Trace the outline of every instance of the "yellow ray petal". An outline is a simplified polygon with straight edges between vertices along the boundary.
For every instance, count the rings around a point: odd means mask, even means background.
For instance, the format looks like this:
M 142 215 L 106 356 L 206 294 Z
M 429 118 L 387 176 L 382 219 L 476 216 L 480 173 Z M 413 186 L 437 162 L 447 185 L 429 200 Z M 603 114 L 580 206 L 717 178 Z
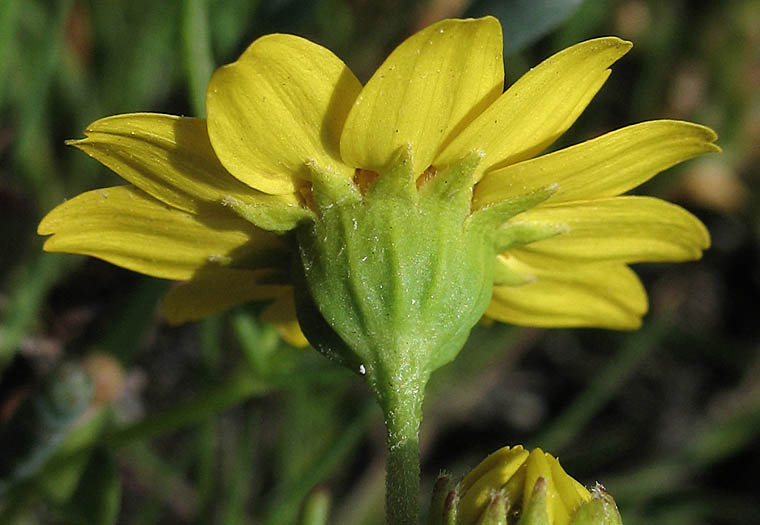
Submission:
M 561 500 L 557 502 L 557 493 L 549 462 L 550 455 L 546 454 L 541 449 L 537 448 L 532 450 L 526 462 L 526 473 L 525 488 L 523 494 L 523 508 L 527 508 L 529 499 L 533 494 L 534 489 L 537 479 L 542 476 L 546 483 L 547 501 L 547 512 L 550 524 L 566 525 L 569 520 L 568 514 L 562 505 Z
M 460 499 L 458 507 L 458 519 L 463 523 L 474 523 L 478 515 L 482 513 L 493 491 L 503 487 L 516 473 L 523 465 L 530 453 L 519 445 L 513 448 L 505 447 L 491 454 L 472 471 L 460 482 L 459 489 Z
M 426 28 L 407 39 L 392 52 L 363 89 L 350 113 L 341 137 L 341 153 L 345 161 L 357 167 L 380 171 L 388 164 L 399 149 L 411 146 L 414 173 L 420 174 L 426 169 L 445 142 L 497 98 L 503 89 L 502 29 L 494 17 L 486 17 L 478 20 L 443 20 Z
M 481 174 L 494 167 L 500 167 L 532 157 L 553 143 L 579 116 L 609 76 L 608 67 L 627 52 L 631 48 L 631 43 L 612 37 L 607 37 L 583 42 L 566 49 L 549 58 L 523 76 L 454 139 L 433 163 L 438 167 L 460 160 L 473 150 L 480 150 L 486 155 L 478 168 L 477 175 Z
M 618 195 L 641 184 L 660 172 L 683 161 L 701 154 L 720 150 L 713 142 L 717 137 L 711 129 L 693 123 L 668 120 L 659 120 L 636 124 L 606 134 L 594 139 L 533 159 L 487 173 L 476 187 L 473 201 L 476 208 L 549 186 L 555 188 L 547 203 L 613 196 Z
M 508 264 L 513 271 L 535 278 L 531 283 L 515 286 L 495 286 L 486 315 L 500 321 L 521 325 L 549 327 L 594 327 L 616 329 L 634 329 L 640 326 L 641 318 L 648 308 L 646 294 L 636 274 L 622 263 L 574 263 L 561 259 L 552 259 L 522 252 L 519 260 L 515 257 L 499 257 L 496 264 Z
M 551 471 L 551 476 L 557 491 L 559 499 L 556 503 L 561 505 L 571 516 L 581 504 L 591 499 L 590 493 L 584 489 L 581 493 L 576 486 L 580 485 L 564 471 L 558 459 L 545 452 L 545 457 Z
M 271 272 L 267 270 L 252 271 L 223 268 L 215 268 L 198 272 L 193 278 L 172 288 L 166 295 L 162 303 L 162 308 L 167 321 L 172 324 L 180 324 L 185 322 L 196 321 L 250 301 L 265 301 L 272 300 L 288 292 L 289 286 L 266 284 L 261 284 Z
M 526 245 L 510 252 L 516 254 L 526 252 L 543 254 L 550 257 L 592 261 L 645 262 L 683 261 L 698 259 L 710 243 L 709 233 L 703 224 L 689 212 L 676 205 L 651 197 L 626 196 L 586 201 L 578 201 L 552 206 L 540 206 L 514 217 L 509 223 L 539 224 L 555 228 L 562 233 L 552 237 Z
M 157 277 L 178 280 L 189 280 L 199 268 L 226 266 L 233 264 L 277 264 L 285 249 L 281 240 L 273 234 L 260 230 L 221 207 L 208 209 L 194 215 L 171 208 L 133 187 L 119 186 L 86 192 L 56 207 L 39 224 L 38 233 L 42 235 L 54 235 L 43 244 L 46 251 L 83 254 L 96 257 L 128 269 Z
M 262 311 L 260 318 L 265 321 L 272 323 L 282 338 L 289 344 L 296 347 L 304 347 L 308 345 L 308 342 L 301 330 L 297 320 L 293 290 L 289 286 L 289 289 L 277 297 L 274 302 Z
M 325 48 L 296 36 L 273 33 L 258 39 L 233 63 L 217 70 L 210 81 L 206 98 L 209 136 L 214 149 L 222 164 L 236 177 L 253 188 L 272 194 L 294 193 L 299 178 L 309 177 L 304 164 L 311 160 L 347 176 L 353 176 L 353 171 L 340 163 L 339 138 L 346 116 L 361 88 L 360 83 L 342 61 Z
M 299 205 L 295 195 L 270 196 L 252 189 L 231 176 L 218 160 L 208 138 L 205 119 L 189 118 L 161 114 L 140 113 L 113 116 L 98 120 L 89 125 L 85 132 L 86 138 L 68 142 L 97 160 L 143 191 L 173 207 L 195 213 L 204 203 L 236 201 L 250 205 L 254 204 L 279 208 Z

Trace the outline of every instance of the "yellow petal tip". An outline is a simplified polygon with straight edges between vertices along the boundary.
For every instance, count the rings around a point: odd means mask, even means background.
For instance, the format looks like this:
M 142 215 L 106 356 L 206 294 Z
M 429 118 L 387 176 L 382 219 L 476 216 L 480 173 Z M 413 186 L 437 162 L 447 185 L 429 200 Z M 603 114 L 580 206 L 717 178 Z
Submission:
M 616 58 L 619 58 L 626 54 L 633 46 L 633 43 L 615 36 L 607 36 L 593 39 L 577 44 L 577 46 L 591 46 L 590 49 L 611 48 L 617 49 L 619 53 Z
M 625 40 L 615 36 L 610 36 L 608 37 L 603 37 L 602 39 L 609 43 L 612 46 L 624 50 L 624 52 L 628 52 L 633 46 L 633 44 L 631 41 Z
M 705 152 L 710 153 L 722 153 L 723 151 L 721 147 L 716 144 L 710 143 L 709 142 L 706 146 L 707 151 Z M 717 134 L 716 137 L 714 140 L 717 140 Z
M 46 215 L 40 222 L 37 227 L 37 234 L 42 236 L 51 235 L 53 232 L 50 226 L 49 221 Z M 45 248 L 43 244 L 43 249 Z
M 51 242 L 54 238 L 47 238 L 42 247 L 43 251 L 50 253 L 55 252 L 55 249 L 51 246 Z M 40 233 L 43 235 L 49 235 L 49 233 Z

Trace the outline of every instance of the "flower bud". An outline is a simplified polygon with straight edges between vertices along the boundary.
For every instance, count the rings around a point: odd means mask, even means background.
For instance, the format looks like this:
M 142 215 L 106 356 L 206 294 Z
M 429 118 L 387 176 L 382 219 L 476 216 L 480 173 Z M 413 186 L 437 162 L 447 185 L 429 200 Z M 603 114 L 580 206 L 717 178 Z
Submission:
M 567 474 L 555 457 L 538 449 L 529 452 L 519 445 L 514 447 L 505 447 L 493 453 L 468 474 L 455 488 L 449 490 L 445 496 L 440 492 L 447 489 L 445 484 L 437 483 L 428 524 L 451 523 L 462 525 L 621 525 L 622 521 L 611 496 L 598 484 L 591 492 Z

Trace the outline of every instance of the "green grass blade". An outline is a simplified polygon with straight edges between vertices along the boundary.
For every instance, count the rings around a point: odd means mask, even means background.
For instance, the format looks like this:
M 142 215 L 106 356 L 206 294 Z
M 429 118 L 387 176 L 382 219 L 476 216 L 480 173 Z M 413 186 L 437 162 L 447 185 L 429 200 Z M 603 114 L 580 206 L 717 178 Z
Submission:
M 208 82 L 214 69 L 214 63 L 212 52 L 208 17 L 207 0 L 185 0 L 182 13 L 182 44 L 184 64 L 191 106 L 195 116 L 205 117 L 205 93 Z
M 15 30 L 17 23 L 17 16 L 19 12 L 20 0 L 4 0 L 0 5 L 0 107 L 2 109 L 9 69 L 12 62 L 10 58 L 16 34 Z

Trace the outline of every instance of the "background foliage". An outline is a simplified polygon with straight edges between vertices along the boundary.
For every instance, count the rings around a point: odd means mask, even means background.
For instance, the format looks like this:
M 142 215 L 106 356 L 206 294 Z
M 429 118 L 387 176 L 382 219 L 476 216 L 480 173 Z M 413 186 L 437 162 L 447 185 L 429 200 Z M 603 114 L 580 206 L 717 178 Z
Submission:
M 587 38 L 615 33 L 636 43 L 591 106 L 559 145 L 571 144 L 632 122 L 664 117 L 694 120 L 717 129 L 725 153 L 693 161 L 653 180 L 641 191 L 679 202 L 702 218 L 712 233 L 713 247 L 701 262 L 637 267 L 650 293 L 651 311 L 638 333 L 619 333 L 591 330 L 535 330 L 498 325 L 477 327 L 459 359 L 433 376 L 422 436 L 424 486 L 428 488 L 441 467 L 460 475 L 497 447 L 520 442 L 559 454 L 567 470 L 586 483 L 602 481 L 617 499 L 627 525 L 741 523 L 760 521 L 757 483 L 760 425 L 760 192 L 760 1 L 744 0 L 726 2 L 631 0 L 479 0 L 387 1 L 351 0 L 189 0 L 170 2 L 143 0 L 2 0 L 0 7 L 0 523 L 322 523 L 328 510 L 333 523 L 380 523 L 383 497 L 383 430 L 380 412 L 359 380 L 313 352 L 285 347 L 271 328 L 256 321 L 256 304 L 195 325 L 171 328 L 163 324 L 156 304 L 169 283 L 136 275 L 90 258 L 43 253 L 35 229 L 39 219 L 57 203 L 84 190 L 121 183 L 117 177 L 81 153 L 64 147 L 63 139 L 80 137 L 87 123 L 102 116 L 139 110 L 202 116 L 204 87 L 215 66 L 233 60 L 258 35 L 281 30 L 306 36 L 334 50 L 364 81 L 394 45 L 418 28 L 445 16 L 496 14 L 504 26 L 508 83 L 557 49 Z

